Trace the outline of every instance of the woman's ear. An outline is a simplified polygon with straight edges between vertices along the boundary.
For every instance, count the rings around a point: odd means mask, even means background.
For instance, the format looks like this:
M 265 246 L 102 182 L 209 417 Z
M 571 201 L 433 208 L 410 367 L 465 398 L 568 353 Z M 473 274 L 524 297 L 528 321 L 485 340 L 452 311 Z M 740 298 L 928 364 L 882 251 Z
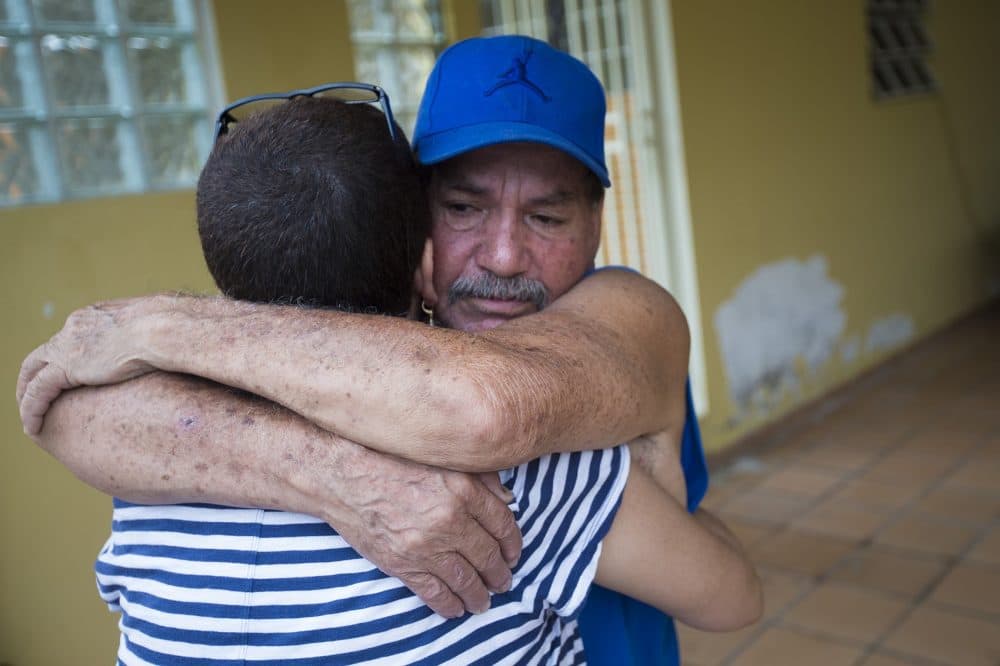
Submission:
M 414 273 L 414 287 L 418 297 L 422 299 L 428 306 L 433 307 L 437 302 L 437 298 L 433 284 L 433 242 L 429 237 L 425 243 L 421 261 Z

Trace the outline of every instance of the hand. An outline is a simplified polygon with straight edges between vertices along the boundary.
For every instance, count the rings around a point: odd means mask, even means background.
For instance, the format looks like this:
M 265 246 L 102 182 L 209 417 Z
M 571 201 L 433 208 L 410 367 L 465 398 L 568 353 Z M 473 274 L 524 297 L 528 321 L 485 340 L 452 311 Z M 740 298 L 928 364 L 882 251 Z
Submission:
M 153 368 L 139 359 L 133 346 L 134 336 L 125 324 L 128 319 L 127 315 L 142 299 L 127 299 L 92 305 L 72 313 L 63 328 L 45 344 L 33 351 L 23 362 L 17 383 L 16 396 L 25 433 L 34 438 L 41 430 L 45 414 L 51 404 L 62 392 L 81 385 L 101 385 L 117 383 L 150 372 Z
M 421 465 L 366 450 L 367 454 L 357 476 L 344 485 L 344 479 L 338 480 L 339 495 L 349 497 L 352 525 L 326 518 L 356 550 L 386 573 L 397 577 L 435 612 L 445 617 L 460 617 L 464 611 L 481 612 L 490 607 L 489 592 L 505 592 L 511 584 L 511 569 L 518 561 L 522 545 L 520 531 L 506 503 L 513 496 L 500 484 L 496 473 L 474 475 Z M 328 495 L 336 491 L 332 488 L 318 490 Z

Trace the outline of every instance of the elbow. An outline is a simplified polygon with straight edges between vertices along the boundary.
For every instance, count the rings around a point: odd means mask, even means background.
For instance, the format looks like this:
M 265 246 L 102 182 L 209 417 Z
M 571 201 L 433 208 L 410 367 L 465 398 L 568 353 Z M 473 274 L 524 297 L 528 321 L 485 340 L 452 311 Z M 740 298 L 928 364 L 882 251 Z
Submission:
M 460 471 L 475 472 L 494 471 L 512 467 L 537 457 L 533 440 L 518 423 L 519 406 L 500 393 L 479 382 L 471 382 L 465 390 L 458 392 L 459 398 L 452 407 L 456 426 L 451 431 L 452 449 L 447 454 L 449 466 Z
M 761 620 L 765 607 L 765 603 L 762 585 L 759 577 L 754 569 L 750 567 L 745 586 L 745 590 L 740 603 L 735 604 L 731 616 L 725 626 L 717 631 L 735 631 L 754 624 Z
M 689 623 L 696 629 L 715 632 L 729 632 L 736 631 L 757 623 L 763 616 L 765 603 L 761 581 L 753 567 L 748 564 L 747 571 L 742 573 L 743 581 L 734 586 L 720 585 L 711 601 L 712 611 L 705 613 L 700 613 L 698 621 Z M 740 590 L 734 599 L 733 589 Z

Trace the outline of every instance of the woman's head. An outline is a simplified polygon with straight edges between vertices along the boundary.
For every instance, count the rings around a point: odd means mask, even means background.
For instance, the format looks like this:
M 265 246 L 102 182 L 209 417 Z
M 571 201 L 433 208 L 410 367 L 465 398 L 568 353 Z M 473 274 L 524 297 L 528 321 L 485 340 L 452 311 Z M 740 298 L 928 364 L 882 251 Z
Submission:
M 249 117 L 219 138 L 200 176 L 197 195 L 198 226 L 206 262 L 219 288 L 230 297 L 261 302 L 285 302 L 400 315 L 408 311 L 412 297 L 412 279 L 430 229 L 430 216 L 420 175 L 403 131 L 397 126 L 395 140 L 390 136 L 384 114 L 369 104 L 347 104 L 327 98 L 298 97 Z

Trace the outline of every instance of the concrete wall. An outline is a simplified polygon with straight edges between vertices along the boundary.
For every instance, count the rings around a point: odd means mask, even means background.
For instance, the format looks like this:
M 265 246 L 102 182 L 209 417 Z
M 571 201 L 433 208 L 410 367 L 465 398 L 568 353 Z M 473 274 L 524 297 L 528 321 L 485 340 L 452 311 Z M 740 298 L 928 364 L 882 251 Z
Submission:
M 826 391 L 981 304 L 997 286 L 999 259 L 995 243 L 1000 217 L 1000 75 L 990 64 L 1000 32 L 1000 5 L 986 0 L 933 3 L 927 24 L 935 47 L 929 61 L 941 87 L 935 94 L 883 102 L 872 101 L 864 4 L 787 0 L 745 3 L 673 0 L 673 12 L 682 117 L 707 358 L 711 410 L 702 424 L 708 449 L 719 450 L 753 428 Z

